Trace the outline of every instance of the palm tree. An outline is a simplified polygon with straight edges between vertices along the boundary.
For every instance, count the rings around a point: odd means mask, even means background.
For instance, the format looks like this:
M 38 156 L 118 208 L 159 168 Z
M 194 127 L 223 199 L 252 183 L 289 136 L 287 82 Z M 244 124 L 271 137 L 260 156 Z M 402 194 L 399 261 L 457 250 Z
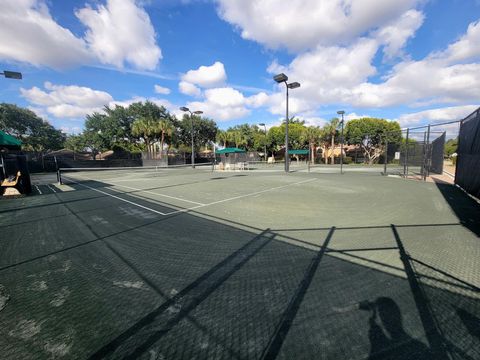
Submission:
M 310 126 L 305 129 L 305 130 L 303 134 L 304 141 L 308 142 L 309 146 L 310 155 L 311 161 L 311 163 L 315 163 L 315 152 L 316 147 L 315 146 L 318 141 L 319 141 L 320 137 L 320 130 L 318 127 L 314 126 Z
M 144 139 L 147 151 L 147 158 L 151 159 L 152 155 L 152 141 L 158 131 L 158 121 L 157 121 L 151 117 L 142 117 L 132 122 L 132 133 L 134 136 L 138 136 Z
M 221 130 L 218 130 L 217 133 L 216 138 L 218 142 L 222 144 L 222 146 L 227 147 L 228 143 L 230 140 L 231 136 L 230 132 Z
M 167 120 L 161 120 L 158 122 L 157 129 L 161 134 L 160 147 L 160 159 L 162 159 L 163 147 L 164 147 L 165 135 L 171 136 L 173 134 L 174 128 L 171 123 Z
M 232 139 L 234 142 L 236 147 L 238 148 L 241 146 L 246 145 L 248 144 L 248 140 L 244 134 L 240 131 L 236 130 L 237 131 L 232 131 Z
M 325 126 L 325 129 L 329 136 L 331 140 L 331 164 L 334 164 L 334 157 L 335 151 L 334 153 L 335 143 L 335 137 L 339 123 L 339 119 L 338 118 L 334 118 L 332 119 L 331 119 L 330 123 Z

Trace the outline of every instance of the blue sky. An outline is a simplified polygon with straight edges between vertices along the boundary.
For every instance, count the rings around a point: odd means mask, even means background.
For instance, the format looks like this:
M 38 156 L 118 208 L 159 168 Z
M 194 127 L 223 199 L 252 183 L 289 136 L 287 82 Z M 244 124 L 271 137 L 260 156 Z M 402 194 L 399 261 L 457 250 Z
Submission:
M 28 107 L 57 127 L 68 133 L 81 131 L 85 115 L 102 109 L 104 105 L 127 104 L 148 99 L 164 106 L 180 117 L 180 105 L 203 111 L 223 128 L 242 123 L 278 124 L 285 111 L 284 87 L 276 85 L 271 77 L 276 73 L 283 72 L 303 86 L 291 92 L 291 114 L 305 120 L 307 124 L 320 125 L 336 115 L 336 110 L 345 109 L 348 119 L 364 116 L 375 116 L 399 121 L 403 127 L 463 118 L 480 105 L 480 0 L 339 0 L 321 1 L 315 0 L 289 1 L 231 0 L 205 1 L 143 0 L 46 1 L 38 0 L 3 0 L 0 16 L 0 69 L 21 71 L 25 77 L 21 81 L 0 79 L 0 101 Z

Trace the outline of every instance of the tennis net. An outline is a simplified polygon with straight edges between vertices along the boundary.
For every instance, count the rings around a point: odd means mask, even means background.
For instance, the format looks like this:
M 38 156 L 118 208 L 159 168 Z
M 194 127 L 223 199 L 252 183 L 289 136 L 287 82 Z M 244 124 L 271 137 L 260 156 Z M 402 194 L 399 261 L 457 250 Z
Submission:
M 212 172 L 212 163 L 195 164 L 195 168 L 190 165 L 176 165 L 164 167 L 158 166 L 121 167 L 106 167 L 84 168 L 60 168 L 57 172 L 57 178 L 59 183 L 64 185 L 95 181 L 99 182 L 112 183 L 120 181 L 135 181 L 149 179 L 153 179 L 158 177 L 171 176 L 194 175 L 203 172 Z

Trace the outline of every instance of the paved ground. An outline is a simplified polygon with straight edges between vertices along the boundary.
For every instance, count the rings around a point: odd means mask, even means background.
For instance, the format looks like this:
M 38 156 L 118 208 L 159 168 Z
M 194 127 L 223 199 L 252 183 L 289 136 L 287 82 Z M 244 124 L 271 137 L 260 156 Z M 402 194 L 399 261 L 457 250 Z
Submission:
M 49 184 L 41 195 L 0 201 L 0 323 L 0 348 L 5 359 L 91 358 L 198 359 L 226 358 L 241 359 L 425 359 L 429 358 L 480 359 L 480 206 L 453 186 L 379 176 L 377 172 L 334 174 L 298 171 L 288 175 L 275 172 L 214 172 L 198 170 L 126 175 L 114 173 L 98 173 L 93 180 L 63 185 Z M 76 174 L 76 179 L 85 179 L 90 174 Z

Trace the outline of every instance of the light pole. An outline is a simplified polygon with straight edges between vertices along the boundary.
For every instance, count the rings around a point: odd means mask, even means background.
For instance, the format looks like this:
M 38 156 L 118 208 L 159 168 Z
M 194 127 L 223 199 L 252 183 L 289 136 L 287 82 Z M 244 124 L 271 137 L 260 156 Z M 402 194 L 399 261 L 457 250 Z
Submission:
M 191 164 L 193 169 L 195 166 L 195 162 L 194 143 L 194 130 L 193 115 L 196 114 L 198 115 L 203 113 L 203 111 L 190 111 L 190 109 L 186 107 L 180 107 L 180 110 L 185 112 L 189 112 L 191 116 Z
M 266 124 L 264 123 L 260 123 L 259 126 L 263 126 L 264 127 L 265 135 L 264 152 L 265 162 L 267 162 L 267 152 L 266 147 L 267 137 Z
M 289 164 L 288 149 L 289 151 L 288 144 L 288 135 L 289 113 L 289 89 L 294 89 L 300 87 L 300 83 L 296 82 L 291 83 L 287 83 L 288 77 L 283 73 L 274 76 L 274 80 L 278 83 L 285 83 L 286 87 L 286 118 L 285 141 L 285 172 L 289 173 Z
M 8 71 L 4 70 L 4 71 L 0 73 L 0 75 L 6 76 L 5 77 L 5 78 L 16 79 L 22 79 L 22 74 L 19 72 Z
M 336 113 L 342 116 L 341 125 L 341 149 L 340 160 L 341 170 L 341 174 L 343 174 L 343 151 L 344 133 L 344 117 L 345 111 L 341 110 L 340 110 Z

